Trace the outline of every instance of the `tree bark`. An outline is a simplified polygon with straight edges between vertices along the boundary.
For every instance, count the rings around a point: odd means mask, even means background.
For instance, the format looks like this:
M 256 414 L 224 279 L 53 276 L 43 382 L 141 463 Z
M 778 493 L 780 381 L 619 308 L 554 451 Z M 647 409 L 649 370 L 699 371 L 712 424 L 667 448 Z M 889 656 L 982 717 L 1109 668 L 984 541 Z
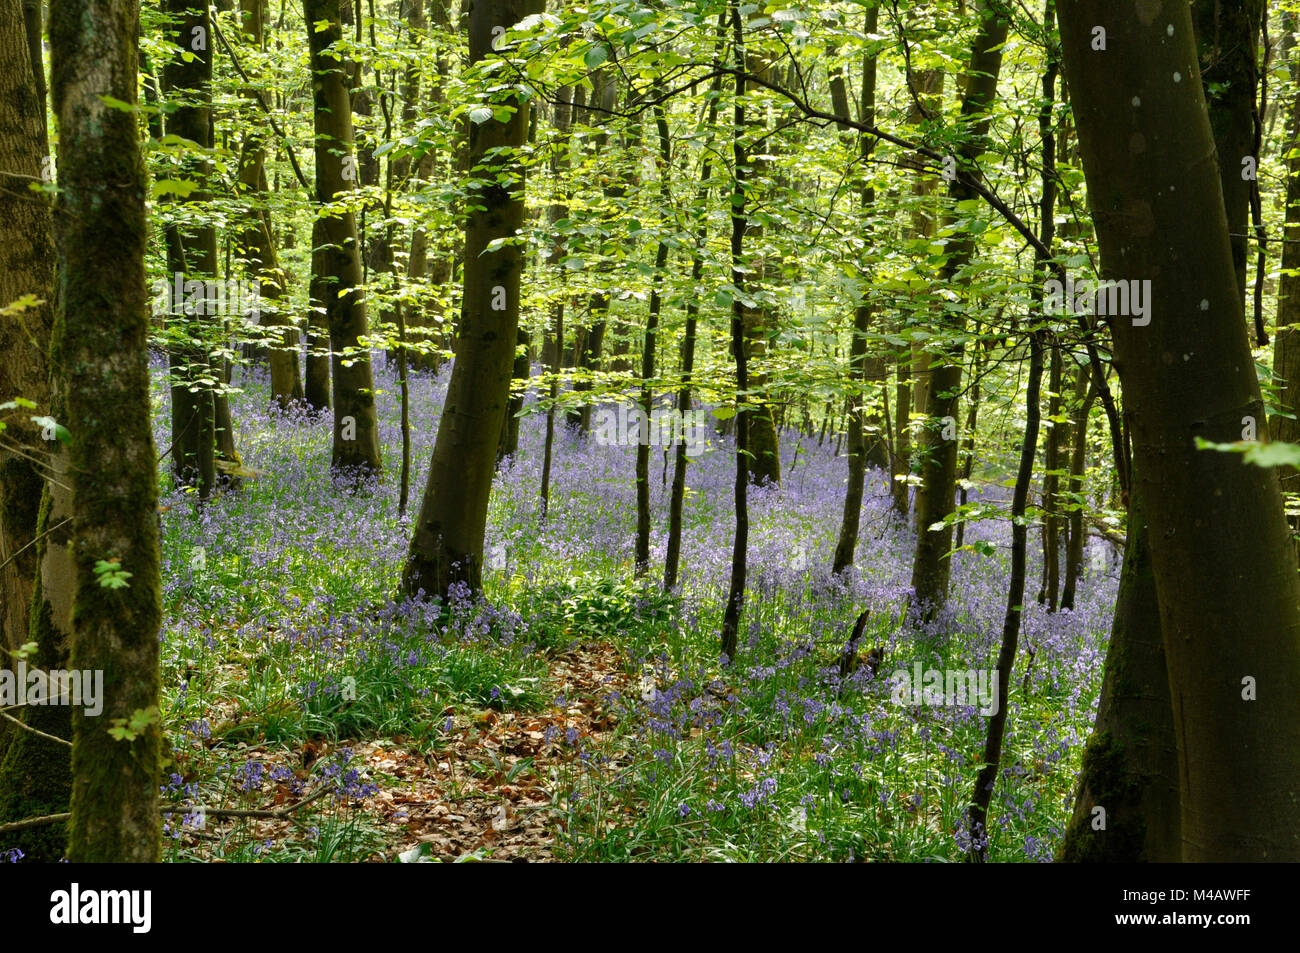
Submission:
M 55 220 L 59 259 L 58 303 L 51 359 L 64 392 L 71 433 L 68 468 L 73 493 L 72 552 L 76 582 L 73 609 L 72 669 L 104 672 L 103 711 L 97 718 L 73 707 L 72 787 L 68 858 L 71 862 L 158 862 L 161 854 L 159 813 L 160 747 L 158 636 L 161 618 L 155 449 L 152 438 L 146 345 L 149 323 L 145 289 L 146 193 L 135 114 L 105 105 L 106 96 L 134 106 L 137 100 L 137 5 L 123 0 L 54 0 L 51 6 L 52 99 L 60 130 L 60 200 Z M 102 585 L 102 560 L 132 574 L 119 589 Z M 117 740 L 108 731 L 115 724 L 129 728 L 131 737 Z
M 868 448 L 865 430 L 868 415 L 866 386 L 872 366 L 866 338 L 872 327 L 873 310 L 864 291 L 861 303 L 855 308 L 850 354 L 852 408 L 849 419 L 848 446 L 848 475 L 840 530 L 833 558 L 832 573 L 838 575 L 853 564 L 857 546 L 866 471 L 870 459 L 869 452 L 883 446 L 877 437 Z M 875 124 L 876 56 L 865 57 L 860 104 L 860 122 Z M 874 139 L 863 134 L 858 139 L 864 179 L 867 173 L 867 164 L 874 146 Z M 874 188 L 864 183 L 860 192 L 860 207 L 864 215 L 874 203 Z M 877 30 L 878 9 L 872 6 L 865 14 L 864 32 L 869 36 Z M 847 116 L 847 102 L 843 114 Z
M 519 289 L 523 258 L 518 242 L 501 241 L 489 251 L 492 242 L 516 238 L 524 213 L 523 168 L 517 151 L 525 142 L 528 116 L 516 89 L 502 94 L 499 104 L 513 110 L 508 120 L 488 119 L 470 128 L 470 174 L 480 181 L 479 198 L 466 218 L 463 301 L 456 356 L 434 448 L 429 476 L 403 576 L 403 592 L 413 596 L 421 592 L 445 600 L 454 583 L 464 583 L 473 592 L 481 590 L 482 550 L 497 445 L 508 400 L 519 313 Z M 516 24 L 529 10 L 528 0 L 480 0 L 470 9 L 469 48 L 471 65 L 487 57 L 492 48 L 493 26 Z
M 370 350 L 359 341 L 368 333 L 366 309 L 362 288 L 360 252 L 354 212 L 334 208 L 318 217 L 321 242 L 316 245 L 321 269 L 317 276 L 326 279 L 321 292 L 329 332 L 334 423 L 331 471 L 352 478 L 378 475 L 381 467 Z M 353 151 L 352 112 L 344 64 L 326 51 L 342 39 L 340 0 L 303 0 L 310 43 L 315 131 L 315 184 L 317 201 L 323 210 L 353 188 L 359 171 Z
M 722 626 L 720 645 L 722 657 L 734 661 L 738 651 L 738 632 L 745 599 L 749 522 L 747 505 L 749 433 L 748 419 L 750 414 L 741 407 L 749 386 L 744 321 L 744 308 L 738 296 L 732 300 L 731 347 L 736 369 L 736 393 L 737 411 L 735 415 L 736 465 L 734 484 L 735 525 L 729 587 Z M 745 178 L 746 159 L 744 141 L 746 79 L 737 71 L 733 115 L 733 180 L 730 247 L 732 263 L 732 284 L 738 291 L 744 288 L 746 268 L 743 256 L 746 225 L 747 184 Z M 730 11 L 736 62 L 742 71 L 746 63 L 742 19 L 734 3 Z
M 249 277 L 259 282 L 261 314 L 260 321 L 269 339 L 267 352 L 273 405 L 283 410 L 305 398 L 299 367 L 299 344 L 297 327 L 283 312 L 282 300 L 287 284 L 287 275 L 280 266 L 272 233 L 269 209 L 260 205 L 270 193 L 265 171 L 266 150 L 265 137 L 256 126 L 250 126 L 245 135 L 238 175 L 240 190 L 252 200 L 253 207 L 248 211 L 239 237 Z M 264 45 L 264 22 L 267 0 L 241 0 L 243 30 L 253 44 L 260 48 Z M 256 98 L 257 92 L 250 90 L 249 95 Z
M 50 207 L 45 196 L 30 190 L 28 184 L 41 182 L 49 161 L 45 119 L 43 74 L 39 85 L 32 67 L 23 10 L 18 0 L 0 0 L 0 169 L 9 174 L 0 179 L 0 310 L 26 295 L 33 295 L 39 303 L 0 319 L 0 400 L 22 397 L 35 403 L 36 409 L 5 413 L 5 446 L 0 449 L 0 562 L 0 612 L 4 613 L 2 646 L 12 650 L 27 641 L 29 611 L 38 564 L 32 542 L 39 514 L 46 451 L 41 428 L 31 423 L 28 415 L 50 413 L 47 352 L 53 318 L 54 248 Z
M 173 478 L 180 484 L 197 487 L 200 500 L 209 498 L 216 485 L 216 393 L 211 381 L 220 378 L 220 358 L 212 358 L 222 317 L 209 314 L 209 295 L 205 287 L 196 301 L 187 289 L 183 303 L 173 294 L 167 321 L 174 336 L 169 346 L 172 409 L 171 420 Z M 211 106 L 212 50 L 214 40 L 207 8 L 197 8 L 188 0 L 165 0 L 163 8 L 173 20 L 166 36 L 176 50 L 162 68 L 162 90 L 175 107 L 166 117 L 166 133 L 182 137 L 205 149 L 212 148 L 212 115 Z M 217 279 L 218 259 L 216 227 L 211 225 L 171 226 L 166 237 L 168 276 L 173 283 L 208 282 Z M 185 174 L 197 187 L 184 197 L 166 195 L 168 202 L 199 205 L 212 201 L 209 188 L 210 162 L 199 156 L 187 156 L 184 164 Z
M 958 344 L 946 347 L 943 354 L 928 354 L 929 396 L 925 423 L 918 431 L 921 483 L 917 491 L 916 506 L 918 534 L 912 573 L 913 601 L 925 617 L 931 617 L 946 604 L 951 565 L 952 526 L 944 522 L 954 509 L 958 440 L 947 438 L 945 420 L 956 421 L 962 377 L 963 347 Z M 1008 22 L 992 4 L 978 10 L 981 21 L 973 43 L 961 114 L 967 126 L 957 160 L 959 164 L 974 160 L 984 148 L 1002 60 L 1002 46 L 1008 35 Z M 975 248 L 975 236 L 964 232 L 952 239 L 941 275 L 941 283 L 951 282 L 970 260 Z M 959 174 L 950 183 L 949 194 L 954 204 L 971 199 L 975 194 Z M 964 323 L 957 318 L 946 331 L 962 333 Z M 949 223 L 955 222 L 955 212 L 949 212 Z
M 1157 593 L 1141 496 L 1138 492 L 1131 497 L 1123 565 L 1095 723 L 1085 749 L 1073 813 L 1057 858 L 1064 862 L 1176 862 L 1181 859 L 1178 757 Z
M 1200 81 L 1190 9 L 1172 1 L 1123 13 L 1097 0 L 1077 0 L 1060 10 L 1062 43 L 1105 277 L 1150 281 L 1150 311 L 1139 326 L 1122 316 L 1110 321 L 1132 438 L 1135 481 L 1146 511 L 1178 742 L 1183 861 L 1300 860 L 1295 793 L 1300 776 L 1294 752 L 1300 748 L 1300 576 L 1296 572 L 1276 473 L 1244 463 L 1239 455 L 1196 449 L 1196 436 L 1221 442 L 1239 439 L 1245 418 L 1262 423 L 1264 410 L 1245 329 L 1217 168 L 1209 160 L 1213 141 Z M 1108 24 L 1105 51 L 1093 50 L 1095 25 Z
M 0 325 L 0 392 L 8 399 L 19 395 L 35 402 L 37 412 L 65 422 L 64 408 L 50 391 L 47 355 L 54 314 L 54 244 L 52 216 L 47 200 L 26 188 L 48 169 L 44 76 L 40 61 L 40 6 L 22 8 L 17 0 L 0 0 L 0 168 L 12 175 L 0 181 L 0 310 L 26 295 L 33 295 L 40 303 L 7 316 Z M 14 667 L 14 651 L 29 640 L 39 646 L 28 664 L 47 670 L 66 668 L 69 650 L 70 573 L 43 585 L 41 577 L 60 553 L 66 567 L 66 528 L 52 532 L 50 497 L 43 492 L 45 468 L 53 470 L 51 488 L 65 480 L 67 457 L 58 441 L 42 442 L 42 429 L 30 423 L 27 410 L 8 416 L 6 435 L 23 449 L 25 456 L 7 449 L 0 458 L 0 557 L 6 562 L 0 582 L 2 596 L 4 668 Z M 6 724 L 0 730 L 0 823 L 67 811 L 71 793 L 69 747 Z M 61 823 L 7 835 L 5 847 L 22 849 L 25 861 L 56 862 L 66 854 L 66 825 Z M 28 726 L 58 738 L 71 739 L 71 715 L 68 705 L 24 706 L 14 714 Z M 66 610 L 55 629 L 49 600 L 57 589 Z M 62 491 L 56 521 L 68 516 L 67 493 Z

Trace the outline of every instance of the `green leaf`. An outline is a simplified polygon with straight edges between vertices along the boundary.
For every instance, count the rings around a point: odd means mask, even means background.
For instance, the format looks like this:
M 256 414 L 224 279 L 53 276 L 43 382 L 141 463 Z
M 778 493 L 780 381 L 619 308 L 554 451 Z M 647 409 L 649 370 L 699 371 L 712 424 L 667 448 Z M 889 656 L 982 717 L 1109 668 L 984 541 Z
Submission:
M 117 110 L 130 113 L 135 111 L 135 107 L 131 104 L 106 94 L 100 94 L 99 98 L 107 107 Z
M 610 52 L 608 47 L 604 44 L 596 44 L 589 48 L 584 56 L 584 62 L 589 70 L 594 70 L 607 60 Z
M 198 183 L 187 180 L 167 179 L 154 182 L 151 191 L 152 197 L 157 198 L 163 195 L 172 194 L 182 198 L 186 197 L 198 187 Z

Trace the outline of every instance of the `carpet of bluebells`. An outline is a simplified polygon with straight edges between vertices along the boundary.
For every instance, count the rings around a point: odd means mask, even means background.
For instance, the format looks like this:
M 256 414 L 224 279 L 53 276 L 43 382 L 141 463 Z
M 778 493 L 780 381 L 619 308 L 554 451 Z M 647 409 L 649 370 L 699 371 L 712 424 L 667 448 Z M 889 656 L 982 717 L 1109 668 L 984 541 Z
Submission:
M 953 565 L 951 606 L 923 627 L 906 610 L 914 528 L 891 511 L 884 474 L 869 473 L 856 570 L 848 581 L 831 579 L 829 566 L 842 506 L 847 461 L 814 434 L 782 433 L 783 486 L 752 490 L 748 599 L 739 656 L 723 663 L 717 640 L 731 554 L 733 453 L 730 437 L 712 434 L 707 451 L 689 461 L 680 589 L 661 593 L 671 464 L 657 448 L 652 455 L 652 571 L 643 581 L 633 572 L 633 447 L 603 446 L 558 428 L 549 517 L 538 519 L 544 418 L 532 413 L 521 421 L 519 453 L 498 473 L 489 519 L 484 599 L 458 595 L 445 616 L 432 604 L 393 600 L 415 513 L 398 514 L 399 415 L 394 375 L 376 367 L 385 473 L 382 482 L 358 489 L 330 482 L 330 419 L 269 411 L 267 381 L 255 371 L 237 371 L 232 402 L 239 450 L 250 477 L 200 508 L 188 493 L 166 490 L 162 499 L 164 721 L 173 750 L 164 800 L 178 807 L 167 823 L 171 860 L 354 860 L 397 855 L 366 807 L 386 782 L 356 764 L 348 745 L 395 736 L 435 749 L 457 716 L 480 709 L 537 710 L 559 703 L 547 681 L 548 657 L 589 640 L 617 645 L 635 691 L 602 694 L 616 729 L 596 743 L 571 731 L 552 740 L 571 755 L 546 780 L 558 809 L 558 855 L 576 860 L 957 860 L 986 720 L 973 706 L 899 705 L 890 700 L 890 674 L 920 660 L 927 669 L 992 669 L 1004 614 L 1010 532 L 1005 518 L 971 523 Z M 1076 611 L 1047 612 L 1033 601 L 1041 553 L 1030 552 L 1029 587 L 1001 771 L 990 815 L 990 855 L 998 861 L 1049 861 L 1068 814 L 1071 789 L 1095 707 L 1118 570 L 1113 553 L 1090 553 Z M 412 508 L 418 508 L 447 378 L 447 372 L 411 380 Z M 205 826 L 192 805 L 261 809 L 312 798 L 278 838 L 261 838 L 253 822 Z M 884 646 L 885 662 L 875 676 L 864 666 L 841 684 L 835 664 L 856 615 L 871 609 L 865 646 Z M 159 360 L 154 401 L 158 447 L 167 447 L 168 397 Z M 301 754 L 323 738 L 328 755 Z

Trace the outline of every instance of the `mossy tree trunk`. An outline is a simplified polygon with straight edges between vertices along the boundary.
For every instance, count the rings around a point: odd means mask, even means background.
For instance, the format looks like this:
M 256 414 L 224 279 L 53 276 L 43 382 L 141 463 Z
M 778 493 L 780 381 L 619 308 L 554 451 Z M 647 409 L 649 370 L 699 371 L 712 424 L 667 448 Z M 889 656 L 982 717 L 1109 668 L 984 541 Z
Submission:
M 6 400 L 19 395 L 37 403 L 37 411 L 64 422 L 63 408 L 56 403 L 49 387 L 47 354 L 54 313 L 54 242 L 52 214 L 46 200 L 27 189 L 27 181 L 40 180 L 47 167 L 45 87 L 40 55 L 40 8 L 22 8 L 17 0 L 0 0 L 0 168 L 26 179 L 0 182 L 0 309 L 29 294 L 41 303 L 6 316 L 0 324 L 0 392 Z M 66 667 L 70 645 L 67 616 L 71 605 L 71 575 L 65 571 L 42 586 L 42 574 L 53 571 L 60 552 L 66 568 L 66 528 L 43 535 L 68 515 L 68 495 L 62 491 L 59 510 L 51 516 L 52 502 L 43 492 L 45 467 L 53 468 L 56 483 L 63 483 L 66 458 L 57 442 L 47 444 L 24 412 L 7 416 L 6 438 L 22 446 L 24 455 L 6 451 L 0 461 L 0 557 L 7 561 L 0 584 L 4 606 L 1 668 L 13 669 L 16 659 L 11 653 L 30 640 L 38 644 L 27 664 L 46 670 Z M 5 723 L 0 728 L 0 823 L 67 811 L 70 792 L 70 748 Z M 26 861 L 58 862 L 66 853 L 66 825 L 55 824 L 7 835 L 5 846 L 22 849 Z M 24 724 L 57 738 L 72 739 L 71 714 L 67 705 L 25 706 L 16 714 Z M 63 609 L 62 626 L 55 627 L 51 591 Z
M 1148 533 L 1140 494 L 1134 493 L 1130 502 L 1127 539 L 1095 724 L 1084 753 L 1073 813 L 1057 858 L 1064 862 L 1175 862 L 1181 859 L 1178 760 L 1168 676 Z
M 105 104 L 108 97 L 134 106 L 137 100 L 137 5 L 126 0 L 56 0 L 51 4 L 52 100 L 60 128 L 59 205 L 55 216 L 59 274 L 51 362 L 66 405 L 69 426 L 68 475 L 72 490 L 71 556 L 75 574 L 71 667 L 103 673 L 103 710 L 97 717 L 73 707 L 72 788 L 68 856 L 72 862 L 156 862 L 160 859 L 159 768 L 160 757 L 158 636 L 161 618 L 155 446 L 151 434 L 147 341 L 149 314 L 145 288 L 146 192 L 135 114 Z M 107 587 L 96 569 L 104 560 L 131 574 L 122 588 Z M 118 719 L 136 723 L 132 738 L 118 740 L 108 732 Z
M 1239 455 L 1197 449 L 1197 436 L 1221 443 L 1239 439 L 1245 418 L 1263 428 L 1264 407 L 1247 338 L 1219 177 L 1212 163 L 1213 139 L 1200 80 L 1190 8 L 1180 3 L 1118 11 L 1100 0 L 1078 0 L 1060 9 L 1062 47 L 1105 278 L 1150 281 L 1149 312 L 1141 325 L 1119 316 L 1109 321 L 1132 434 L 1134 481 L 1147 517 L 1179 754 L 1183 861 L 1300 860 L 1295 794 L 1300 779 L 1300 587 L 1276 472 L 1245 463 Z M 1106 51 L 1093 50 L 1095 25 L 1107 23 Z
M 0 317 L 0 400 L 9 401 L 19 396 L 35 403 L 36 409 L 4 413 L 5 445 L 0 450 L 0 562 L 0 593 L 4 648 L 15 649 L 27 640 L 29 607 L 38 564 L 32 542 L 38 517 L 43 482 L 39 467 L 45 455 L 41 429 L 30 422 L 29 414 L 49 414 L 49 393 L 47 352 L 53 317 L 54 247 L 50 207 L 45 197 L 28 189 L 29 183 L 38 182 L 49 167 L 43 85 L 37 83 L 20 0 L 0 0 L 0 168 L 9 174 L 0 181 L 0 310 L 31 294 L 39 303 Z

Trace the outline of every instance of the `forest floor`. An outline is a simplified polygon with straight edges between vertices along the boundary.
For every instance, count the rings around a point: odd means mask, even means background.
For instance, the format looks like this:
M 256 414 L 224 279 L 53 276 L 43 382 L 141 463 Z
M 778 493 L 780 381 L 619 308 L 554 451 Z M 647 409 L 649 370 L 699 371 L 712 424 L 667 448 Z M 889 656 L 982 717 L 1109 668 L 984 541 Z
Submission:
M 990 495 L 954 558 L 951 604 L 933 623 L 919 626 L 906 609 L 913 528 L 894 512 L 882 474 L 869 475 L 856 569 L 849 579 L 832 579 L 827 568 L 843 498 L 844 459 L 829 440 L 783 433 L 783 486 L 752 491 L 748 594 L 737 659 L 719 660 L 717 641 L 730 557 L 732 448 L 718 435 L 688 469 L 681 586 L 666 594 L 659 583 L 670 467 L 656 463 L 651 574 L 639 579 L 631 569 L 635 502 L 632 449 L 566 435 L 557 441 L 549 517 L 538 516 L 541 419 L 524 416 L 519 453 L 499 472 L 489 517 L 484 599 L 453 596 L 449 606 L 393 599 L 414 513 L 397 510 L 398 431 L 394 381 L 380 368 L 378 402 L 387 470 L 381 483 L 357 492 L 329 480 L 329 420 L 267 412 L 264 379 L 244 377 L 233 400 L 239 449 L 254 478 L 199 507 L 185 492 L 165 491 L 162 504 L 164 726 L 173 751 L 165 786 L 167 858 L 174 861 L 957 860 L 986 721 L 975 704 L 900 704 L 893 687 L 914 668 L 988 670 L 996 656 L 1005 606 L 1008 531 L 1003 502 Z M 994 860 L 1049 860 L 1066 818 L 1084 739 L 1091 727 L 1119 565 L 1104 542 L 1092 552 L 1075 611 L 1050 613 L 1035 602 L 1027 606 L 992 817 Z M 414 494 L 418 501 L 446 380 L 417 375 L 412 388 Z M 882 670 L 839 678 L 835 663 L 861 608 L 872 610 L 864 644 L 884 651 Z M 168 395 L 159 366 L 154 410 L 159 429 L 166 427 Z M 989 460 L 982 475 L 996 480 L 1009 461 Z

